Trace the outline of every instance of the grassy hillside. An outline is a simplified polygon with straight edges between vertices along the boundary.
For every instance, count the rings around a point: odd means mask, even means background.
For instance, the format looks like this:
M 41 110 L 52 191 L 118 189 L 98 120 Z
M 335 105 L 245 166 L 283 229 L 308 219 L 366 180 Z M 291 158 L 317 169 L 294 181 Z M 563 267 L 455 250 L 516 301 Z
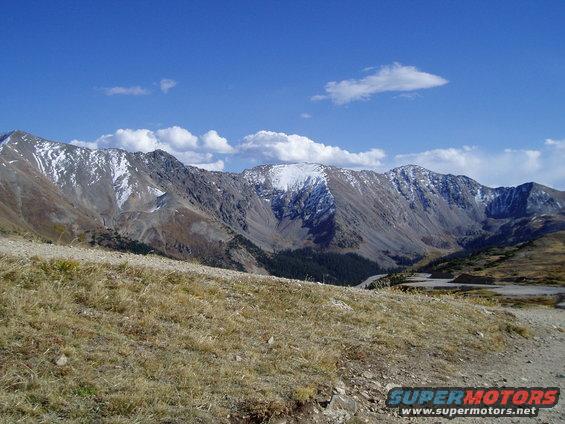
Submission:
M 465 255 L 458 254 L 434 260 L 424 268 L 428 269 L 457 274 L 466 273 L 491 276 L 499 280 L 542 284 L 565 285 L 565 232 L 558 232 L 543 236 L 535 240 L 513 246 L 491 248 Z
M 506 331 L 517 331 L 508 315 L 486 312 L 484 307 L 465 302 L 390 291 L 373 292 L 277 280 L 254 280 L 251 276 L 226 279 L 122 265 L 97 264 L 65 259 L 18 258 L 0 255 L 0 422 L 130 423 L 179 422 L 259 422 L 271 416 L 287 413 L 320 394 L 328 393 L 343 364 L 368 363 L 388 369 L 404 358 L 411 363 L 444 367 L 459 363 L 460 358 L 502 347 Z

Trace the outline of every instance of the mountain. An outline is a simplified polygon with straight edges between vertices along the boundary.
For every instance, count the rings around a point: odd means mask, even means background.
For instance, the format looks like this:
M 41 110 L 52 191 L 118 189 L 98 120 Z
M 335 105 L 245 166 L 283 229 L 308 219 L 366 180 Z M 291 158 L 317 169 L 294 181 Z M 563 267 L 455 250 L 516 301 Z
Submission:
M 14 131 L 0 137 L 0 226 L 10 231 L 31 232 L 50 239 L 95 241 L 109 237 L 119 237 L 137 242 L 176 258 L 197 258 L 209 264 L 261 272 L 270 271 L 272 258 L 289 251 L 359 255 L 385 268 L 408 264 L 432 252 L 445 254 L 456 250 L 528 240 L 543 234 L 565 229 L 565 193 L 533 182 L 507 188 L 488 188 L 465 176 L 443 175 L 412 165 L 396 168 L 388 172 L 358 171 L 313 164 L 264 165 L 238 173 L 212 172 L 185 165 L 166 152 L 132 153 L 117 149 L 93 150 L 46 140 L 21 131 Z

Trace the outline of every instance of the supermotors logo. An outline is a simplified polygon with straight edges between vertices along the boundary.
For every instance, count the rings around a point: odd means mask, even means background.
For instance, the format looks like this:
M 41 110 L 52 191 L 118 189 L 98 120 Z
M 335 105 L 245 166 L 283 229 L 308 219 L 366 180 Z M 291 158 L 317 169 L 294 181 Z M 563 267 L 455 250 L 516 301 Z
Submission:
M 504 416 L 523 417 L 536 417 L 541 408 L 551 408 L 558 404 L 560 389 L 556 387 L 545 388 L 537 387 L 505 387 L 501 388 L 453 387 L 399 387 L 391 389 L 388 394 L 386 403 L 389 408 L 399 408 L 400 416 L 434 416 L 450 418 L 474 416 L 485 417 L 500 417 Z

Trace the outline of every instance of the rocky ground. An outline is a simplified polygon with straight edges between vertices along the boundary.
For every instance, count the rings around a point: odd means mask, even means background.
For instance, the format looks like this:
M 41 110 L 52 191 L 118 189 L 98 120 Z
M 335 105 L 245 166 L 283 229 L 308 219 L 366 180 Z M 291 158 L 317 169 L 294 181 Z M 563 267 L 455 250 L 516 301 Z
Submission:
M 412 363 L 408 360 L 405 366 L 392 369 L 384 366 L 373 369 L 360 369 L 354 363 L 346 364 L 342 369 L 343 379 L 336 384 L 332 395 L 316 405 L 310 405 L 296 417 L 278 420 L 276 424 L 291 423 L 395 423 L 399 422 L 430 423 L 444 422 L 457 423 L 485 423 L 489 418 L 457 418 L 452 420 L 432 418 L 404 418 L 397 415 L 395 410 L 386 409 L 385 401 L 388 390 L 397 386 L 463 386 L 478 387 L 482 386 L 509 387 L 558 387 L 563 388 L 565 380 L 565 312 L 561 310 L 544 308 L 513 309 L 505 308 L 508 313 L 513 314 L 534 333 L 532 338 L 514 337 L 505 351 L 480 358 L 460 358 L 460 366 L 456 369 L 447 369 L 428 368 L 425 363 Z M 496 422 L 509 423 L 556 423 L 565 421 L 565 410 L 562 399 L 555 409 L 542 410 L 537 418 L 498 418 Z

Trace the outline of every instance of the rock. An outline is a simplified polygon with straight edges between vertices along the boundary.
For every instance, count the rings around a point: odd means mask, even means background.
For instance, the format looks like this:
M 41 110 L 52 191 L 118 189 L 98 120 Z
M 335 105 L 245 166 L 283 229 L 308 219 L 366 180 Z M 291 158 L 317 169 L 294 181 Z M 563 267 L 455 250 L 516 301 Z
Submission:
M 353 309 L 352 307 L 348 305 L 344 302 L 340 300 L 335 299 L 331 299 L 330 301 L 330 305 L 346 311 L 352 311 Z
M 61 367 L 66 365 L 68 363 L 68 359 L 66 355 L 64 354 L 62 354 L 55 362 L 56 365 Z
M 364 372 L 363 372 L 362 376 L 367 379 L 371 380 L 375 377 L 374 376 L 371 372 L 366 371 Z
M 235 361 L 240 362 L 242 361 L 242 357 L 238 355 L 235 355 Z
M 392 383 L 387 383 L 385 387 L 386 392 L 390 391 L 392 389 L 397 387 L 401 387 L 400 385 L 390 382 Z
M 335 424 L 344 424 L 350 420 L 351 418 L 351 414 L 346 411 L 342 410 L 330 410 L 326 409 L 323 413 L 329 420 L 330 423 Z M 315 420 L 316 424 L 317 423 L 321 421 Z
M 336 387 L 335 386 L 334 391 L 335 394 L 344 395 L 346 394 L 346 390 L 344 388 L 340 387 Z
M 335 411 L 339 410 L 344 411 L 353 416 L 357 411 L 358 407 L 357 406 L 357 402 L 353 399 L 347 396 L 343 395 L 335 394 L 337 395 L 333 395 L 327 408 L 327 409 L 331 411 Z
M 274 338 L 272 335 L 268 340 L 267 344 L 268 343 L 270 345 L 274 344 Z
M 360 421 L 365 423 L 376 424 L 374 423 L 383 424 L 388 424 L 399 423 L 398 419 L 393 416 L 387 415 L 385 410 L 378 412 L 371 412 L 373 413 L 364 412 L 358 413 L 355 417 Z

